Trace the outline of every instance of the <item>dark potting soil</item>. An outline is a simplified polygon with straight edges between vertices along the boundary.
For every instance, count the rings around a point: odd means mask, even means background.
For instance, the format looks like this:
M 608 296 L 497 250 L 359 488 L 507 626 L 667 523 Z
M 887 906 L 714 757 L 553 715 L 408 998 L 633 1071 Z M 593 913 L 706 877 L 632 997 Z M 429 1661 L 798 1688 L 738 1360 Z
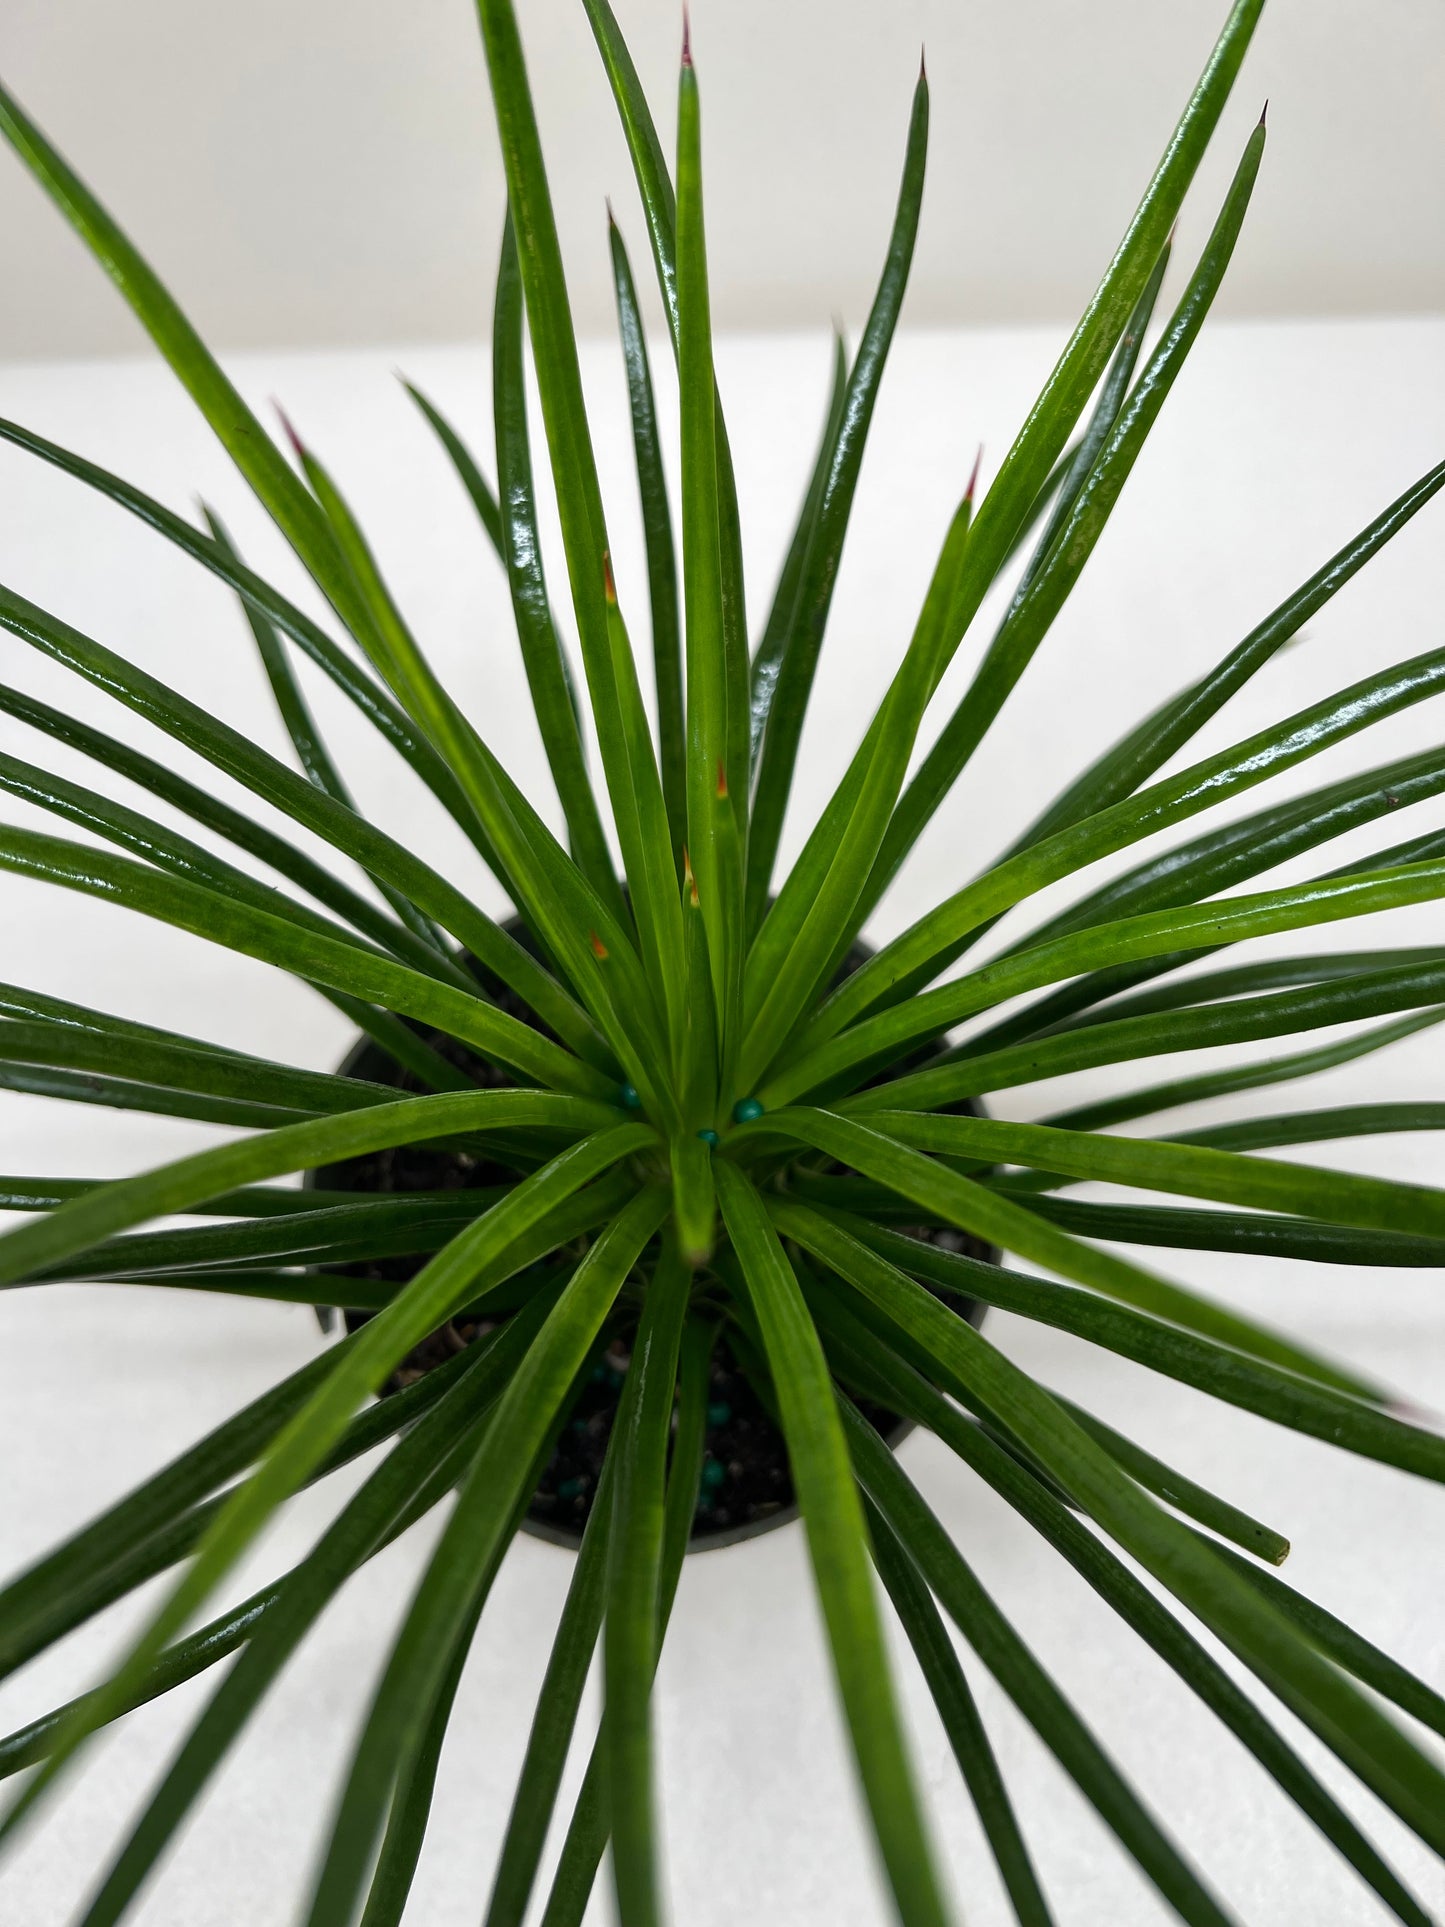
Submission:
M 784 1440 L 733 1357 L 724 1333 L 712 1361 L 701 1487 L 692 1529 L 693 1549 L 747 1535 L 792 1512 L 795 1500 Z M 631 1354 L 621 1335 L 595 1363 L 582 1384 L 528 1509 L 528 1525 L 544 1535 L 575 1543 L 589 1516 Z M 324 1167 L 313 1175 L 320 1188 L 375 1193 L 481 1190 L 515 1182 L 517 1173 L 502 1163 L 465 1151 L 403 1145 Z M 450 1321 L 412 1350 L 383 1388 L 383 1397 L 414 1382 L 496 1327 L 495 1321 L 461 1318 Z M 378 1045 L 364 1038 L 341 1067 L 342 1073 L 418 1094 L 426 1088 L 414 1073 L 397 1065 Z M 446 1034 L 412 1022 L 411 1029 L 482 1088 L 502 1088 L 512 1080 Z M 323 1268 L 317 1276 L 338 1275 L 403 1285 L 426 1263 L 426 1255 L 405 1255 Z M 910 1233 L 946 1249 L 989 1260 L 996 1256 L 988 1246 L 961 1232 L 913 1227 Z M 544 1033 L 546 1028 L 514 993 L 478 968 L 479 980 L 501 1008 Z M 909 1429 L 896 1414 L 863 1404 L 864 1415 L 892 1442 Z M 348 1331 L 357 1329 L 371 1314 L 349 1309 L 342 1314 Z M 840 974 L 848 974 L 870 954 L 859 945 Z M 334 1313 L 319 1307 L 323 1326 L 329 1329 Z M 581 1256 L 586 1239 L 578 1241 L 573 1256 Z M 982 1308 L 967 1308 L 976 1323 Z

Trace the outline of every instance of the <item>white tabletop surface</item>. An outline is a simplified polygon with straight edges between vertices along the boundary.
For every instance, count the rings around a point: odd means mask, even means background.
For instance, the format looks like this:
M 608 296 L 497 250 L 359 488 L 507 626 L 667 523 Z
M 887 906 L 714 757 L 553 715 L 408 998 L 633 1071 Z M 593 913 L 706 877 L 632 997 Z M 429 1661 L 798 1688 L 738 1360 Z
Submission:
M 875 925 L 888 932 L 999 849 L 1060 783 L 1153 703 L 1201 671 L 1445 449 L 1445 322 L 1220 325 L 1201 344 L 1069 610 Z M 888 1919 L 841 1740 L 799 1528 L 687 1565 L 656 1695 L 674 1918 L 690 1927 L 737 1921 L 860 1927 Z M 123 1287 L 43 1287 L 0 1297 L 0 1569 L 11 1571 L 318 1347 L 306 1310 Z M 1273 1927 L 1375 1922 L 1382 1910 L 1282 1795 L 1085 1587 L 933 1442 L 913 1438 L 904 1459 L 999 1601 L 1240 1918 Z M 1001 1314 L 988 1329 L 1015 1359 L 1292 1536 L 1288 1577 L 1442 1687 L 1445 1496 L 1436 1488 L 1279 1430 Z M 354 495 L 405 606 L 449 681 L 517 775 L 536 786 L 542 769 L 500 578 L 440 457 L 389 375 L 398 361 L 485 447 L 489 376 L 477 352 L 246 357 L 235 372 L 257 403 L 277 394 Z M 978 440 L 996 463 L 1057 345 L 1049 331 L 904 335 L 887 378 L 840 583 L 799 788 L 812 805 L 846 758 L 911 622 L 931 555 Z M 255 1927 L 292 1918 L 336 1774 L 433 1529 L 426 1526 L 351 1583 L 296 1659 L 134 1917 L 149 1927 Z M 0 449 L 0 577 L 277 747 L 280 737 L 239 616 L 220 589 L 120 514 L 10 449 Z M 341 1017 L 270 970 L 61 891 L 0 878 L 0 976 L 310 1066 L 332 1065 L 348 1040 Z M 406 1920 L 420 1927 L 477 1921 L 570 1560 L 530 1540 L 510 1555 L 481 1628 L 443 1764 L 436 1825 Z M 277 544 L 163 368 L 119 363 L 0 368 L 0 410 L 117 468 L 179 507 L 204 489 L 262 564 L 276 563 Z M 1445 1313 L 1431 1272 L 1303 1268 L 1199 1253 L 1166 1267 L 1445 1411 Z M 1390 662 L 1441 644 L 1443 505 L 1434 506 L 1208 729 L 1203 751 Z M 106 1738 L 0 1878 L 5 1927 L 59 1927 L 209 1689 L 203 1679 Z M 792 336 L 724 342 L 719 365 L 737 456 L 755 622 L 771 583 L 822 406 L 827 344 Z M 1060 1922 L 1150 1924 L 1170 1917 L 979 1665 L 969 1667 Z M 0 1171 L 103 1175 L 126 1173 L 217 1138 L 212 1128 L 0 1097 Z M 936 1832 L 964 1920 L 984 1926 L 1009 1916 L 922 1682 L 900 1669 Z M 324 692 L 317 699 L 357 790 L 394 830 L 497 901 L 422 793 Z M 621 375 L 607 347 L 586 351 L 624 603 L 643 607 Z M 92 1681 L 145 1602 L 130 1602 L 0 1687 L 1 1731 Z M 1317 1082 L 1306 1101 L 1440 1095 L 1445 1032 Z M 1426 703 L 1292 777 L 1296 790 L 1440 740 L 1439 710 Z M 2 675 L 141 740 L 143 727 L 5 637 Z M 1317 1161 L 1440 1182 L 1438 1140 L 1385 1138 L 1319 1149 Z M 1445 1912 L 1445 1870 L 1357 1789 L 1347 1796 L 1424 1901 Z M 301 1498 L 235 1581 L 243 1590 L 298 1554 L 332 1502 Z M 1445 917 L 1426 909 L 1397 917 L 1383 942 L 1440 941 Z M 1023 1118 L 1057 1107 L 1064 1095 L 1026 1086 L 998 1108 Z M 0 742 L 44 762 L 64 760 L 5 720 Z M 1119 1072 L 1070 1079 L 1068 1096 L 1108 1089 Z M 1390 830 L 1403 837 L 1440 820 L 1437 803 Z M 1318 941 L 1356 947 L 1368 933 L 1347 925 Z M 1376 828 L 1338 854 L 1393 840 Z M 1312 1762 L 1322 1750 L 1279 1715 Z

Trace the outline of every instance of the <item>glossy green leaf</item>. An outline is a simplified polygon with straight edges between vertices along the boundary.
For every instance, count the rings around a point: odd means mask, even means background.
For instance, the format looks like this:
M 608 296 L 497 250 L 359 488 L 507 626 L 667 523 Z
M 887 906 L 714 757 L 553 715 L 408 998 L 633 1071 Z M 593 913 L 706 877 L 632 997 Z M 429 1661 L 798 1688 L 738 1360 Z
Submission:
M 501 507 L 496 495 L 486 480 L 467 446 L 435 404 L 412 382 L 403 378 L 402 385 L 436 435 L 449 457 L 492 547 L 504 564 L 506 560 Z
M 1089 1293 L 974 1260 L 835 1211 L 821 1212 L 770 1199 L 769 1210 L 778 1226 L 834 1270 L 856 1263 L 847 1241 L 882 1255 L 898 1270 L 952 1294 L 991 1304 L 1100 1346 L 1199 1391 L 1331 1444 L 1438 1481 L 1445 1475 L 1445 1455 L 1433 1434 L 1299 1375 Z
M 900 1917 L 908 1924 L 946 1919 L 907 1759 L 868 1564 L 866 1529 L 821 1347 L 798 1285 L 757 1194 L 734 1166 L 718 1161 L 719 1197 L 774 1376 L 795 1486 L 808 1534 L 810 1555 L 860 1775 Z
M 637 1380 L 636 1395 L 618 1415 L 618 1453 L 609 1554 L 604 1646 L 605 1738 L 614 1869 L 619 1915 L 626 1927 L 652 1927 L 662 1919 L 661 1879 L 654 1842 L 655 1806 L 650 1697 L 658 1656 L 666 1462 L 670 1437 L 679 1346 L 688 1303 L 690 1275 L 675 1243 L 668 1244 L 651 1279 L 632 1349 L 628 1376 Z
M 968 1402 L 999 1420 L 1096 1522 L 1222 1640 L 1421 1836 L 1432 1844 L 1445 1836 L 1445 1773 L 1330 1665 L 1201 1538 L 1157 1508 L 1030 1378 L 921 1288 L 887 1267 L 858 1266 L 854 1280 L 869 1297 L 920 1339 Z M 880 1443 L 865 1459 L 863 1475 L 873 1497 L 904 1478 Z M 918 1534 L 931 1530 L 915 1507 L 908 1542 L 919 1556 Z M 958 1556 L 935 1523 L 933 1529 L 947 1546 L 949 1567 Z
M 927 1424 L 1050 1542 L 1223 1722 L 1398 1916 L 1413 1927 L 1428 1927 L 1429 1917 L 1349 1816 L 1217 1662 L 1126 1567 L 1025 1467 L 943 1400 L 934 1389 L 884 1351 L 881 1361 L 892 1403 Z M 873 1353 L 872 1335 L 840 1310 L 840 1329 L 857 1343 L 861 1339 Z
M 973 1056 L 952 1058 L 935 1068 L 905 1075 L 889 1084 L 890 1102 L 907 1106 L 951 1103 L 964 1096 L 1056 1076 L 1084 1067 L 1284 1035 L 1402 1011 L 1421 1011 L 1434 1019 L 1445 996 L 1445 963 L 1437 962 L 1367 971 L 1295 989 L 1151 1015 L 1104 1021 Z M 875 1108 L 872 1092 L 848 1100 L 850 1108 Z
M 768 1116 L 767 1125 L 823 1151 L 915 1201 L 939 1220 L 1108 1296 L 1233 1347 L 1251 1357 L 1276 1363 L 1317 1383 L 1373 1397 L 1374 1388 L 1261 1325 L 1139 1267 L 1063 1233 L 998 1192 L 942 1166 L 913 1146 L 914 1140 L 946 1135 L 948 1126 L 978 1123 L 987 1131 L 1021 1134 L 1008 1142 L 1019 1146 L 1041 1127 L 1003 1125 L 984 1120 L 924 1117 L 889 1112 L 866 1127 L 832 1113 L 796 1108 Z M 1153 1147 L 1079 1135 L 1090 1154 L 1102 1143 L 1102 1157 L 1133 1155 L 1142 1169 Z M 1248 1186 L 1248 1173 L 1235 1173 L 1234 1164 L 1254 1166 L 1251 1160 L 1224 1158 L 1229 1170 L 1217 1179 L 1231 1188 Z M 1190 1171 L 1185 1181 L 1209 1182 Z M 1270 1173 L 1261 1173 L 1259 1183 L 1268 1187 Z
M 455 1508 L 414 1596 L 370 1708 L 336 1812 L 329 1846 L 316 1883 L 308 1927 L 340 1927 L 351 1919 L 398 1773 L 404 1776 L 424 1741 L 429 1711 L 443 1678 L 454 1642 L 468 1632 L 505 1549 L 514 1512 L 528 1497 L 528 1478 L 551 1441 L 566 1393 L 578 1374 L 622 1283 L 665 1213 L 665 1193 L 644 1190 L 593 1244 L 533 1343 L 512 1373 L 461 1487 Z
M 840 420 L 818 496 L 816 517 L 799 572 L 789 631 L 781 645 L 757 761 L 748 880 L 749 922 L 755 922 L 765 901 L 777 855 L 799 747 L 873 412 L 908 278 L 921 210 L 928 135 L 928 84 L 920 72 L 913 99 L 901 184 L 883 272 L 847 381 Z M 755 672 L 753 710 L 756 725 L 760 689 Z
M 971 1691 L 934 1599 L 903 1543 L 876 1507 L 869 1507 L 869 1526 L 875 1563 L 918 1660 L 989 1843 L 1020 1927 L 1050 1927 L 1053 1919 L 1040 1888 L 1001 1773 Z
M 634 279 L 622 235 L 609 211 L 609 237 L 620 335 L 626 372 L 647 561 L 660 772 L 677 865 L 680 871 L 686 828 L 686 730 L 676 552 L 650 365 Z
M 164 877 L 138 863 L 40 833 L 0 830 L 0 868 L 36 877 L 115 902 L 323 985 L 372 1001 L 435 1026 L 472 1045 L 482 1055 L 508 1063 L 541 1082 L 602 1099 L 615 1094 L 616 1083 L 604 1073 L 574 1057 L 529 1026 L 481 1000 L 389 960 L 297 927 L 292 923 L 177 877 Z
M 80 480 L 137 517 L 229 586 L 302 650 L 417 773 L 453 817 L 498 877 L 502 878 L 500 862 L 455 776 L 423 733 L 417 732 L 386 689 L 298 608 L 214 541 L 150 496 L 110 472 L 12 422 L 0 418 L 0 440 L 10 442 Z
M 492 374 L 502 552 L 534 712 L 567 824 L 572 855 L 624 928 L 628 914 L 617 886 L 615 868 L 586 771 L 583 747 L 562 649 L 552 615 L 544 571 L 532 473 L 524 369 L 524 314 L 521 280 L 510 220 L 505 227 L 494 302 Z
M 9 1833 L 66 1764 L 89 1731 L 126 1697 L 258 1533 L 277 1506 L 294 1491 L 335 1442 L 362 1398 L 376 1389 L 401 1358 L 454 1311 L 485 1289 L 487 1268 L 505 1264 L 508 1248 L 577 1190 L 652 1138 L 644 1125 L 620 1125 L 586 1138 L 519 1183 L 503 1202 L 456 1237 L 359 1334 L 358 1342 L 275 1438 L 252 1476 L 230 1497 L 203 1538 L 183 1579 L 174 1587 L 81 1721 L 59 1738 L 47 1762 L 0 1822 L 0 1831 Z M 39 1238 L 84 1212 L 90 1200 L 83 1200 L 0 1242 L 0 1274 L 28 1233 Z M 193 1173 L 212 1153 L 187 1161 Z M 411 1105 L 446 1103 L 449 1099 L 420 1099 Z M 180 1174 L 171 1166 L 171 1181 L 181 1188 Z M 156 1175 L 139 1183 L 159 1188 Z M 125 1183 L 111 1187 L 112 1194 L 126 1191 Z
M 833 468 L 835 449 L 842 429 L 848 388 L 849 363 L 846 342 L 841 332 L 835 332 L 832 385 L 819 444 L 792 536 L 781 568 L 763 632 L 752 659 L 750 677 L 750 722 L 752 757 L 756 761 L 779 677 L 783 654 L 798 623 L 798 602 L 804 564 L 815 536 L 827 479 Z M 761 909 L 750 891 L 749 908 L 754 924 Z

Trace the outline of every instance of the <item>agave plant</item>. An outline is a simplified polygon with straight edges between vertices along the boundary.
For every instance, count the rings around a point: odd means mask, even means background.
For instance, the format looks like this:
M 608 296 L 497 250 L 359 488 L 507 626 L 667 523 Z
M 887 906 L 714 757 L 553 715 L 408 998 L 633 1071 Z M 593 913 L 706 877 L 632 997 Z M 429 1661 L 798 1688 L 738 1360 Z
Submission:
M 1226 1914 L 975 1575 L 886 1442 L 901 1420 L 929 1429 L 1036 1530 L 1206 1704 L 1401 1921 L 1428 1913 L 1239 1678 L 1251 1676 L 1431 1848 L 1445 1854 L 1445 1772 L 1385 1703 L 1445 1735 L 1441 1695 L 1275 1575 L 1285 1538 L 1034 1381 L 978 1329 L 979 1308 L 1004 1307 L 1337 1448 L 1440 1481 L 1445 1445 L 1357 1371 L 1117 1253 L 1119 1243 L 1383 1266 L 1445 1261 L 1445 1193 L 1257 1154 L 1445 1123 L 1445 1104 L 1363 1103 L 1146 1137 L 1111 1129 L 1209 1097 L 1301 1079 L 1441 1021 L 1445 967 L 1438 949 L 1216 957 L 1227 948 L 1445 894 L 1445 837 L 1428 834 L 1283 888 L 1235 887 L 1445 786 L 1439 748 L 1205 826 L 1100 885 L 1089 867 L 1263 784 L 1442 687 L 1445 649 L 1389 665 L 1203 760 L 1187 760 L 1194 735 L 1445 482 L 1445 464 L 1414 484 L 1212 668 L 1077 776 L 1026 834 L 876 952 L 862 941 L 870 914 L 957 783 L 1076 583 L 1203 324 L 1241 228 L 1266 140 L 1256 127 L 1173 314 L 1144 354 L 1178 210 L 1233 84 L 1263 0 L 1238 0 L 1097 292 L 986 492 L 965 486 L 909 636 L 901 609 L 889 688 L 786 876 L 776 875 L 781 832 L 872 411 L 908 275 L 923 187 L 929 91 L 919 76 L 887 262 L 856 354 L 838 346 L 833 404 L 760 641 L 750 650 L 732 465 L 710 342 L 697 77 L 684 40 L 673 173 L 607 0 L 583 0 L 628 141 L 679 380 L 681 593 L 639 297 L 619 231 L 610 234 L 646 540 L 654 709 L 618 598 L 548 189 L 512 0 L 478 0 L 510 203 L 495 298 L 495 495 L 454 428 L 418 394 L 504 566 L 566 842 L 437 679 L 333 477 L 309 446 L 273 442 L 113 219 L 8 96 L 0 126 L 126 296 L 332 611 L 323 625 L 243 562 L 216 518 L 199 528 L 117 477 L 9 422 L 0 435 L 124 507 L 237 593 L 270 678 L 301 773 L 103 645 L 2 588 L 0 624 L 180 743 L 363 873 L 368 891 L 164 762 L 9 687 L 0 708 L 207 831 L 203 845 L 138 809 L 6 754 L 0 785 L 88 834 L 0 830 L 4 868 L 117 903 L 287 971 L 349 1014 L 369 1042 L 349 1074 L 322 1075 L 6 985 L 0 1047 L 8 1088 L 237 1127 L 225 1143 L 118 1182 L 4 1179 L 4 1204 L 29 1215 L 0 1240 L 0 1282 L 114 1279 L 341 1306 L 350 1330 L 19 1576 L 0 1595 L 0 1657 L 11 1670 L 150 1578 L 172 1577 L 111 1678 L 0 1743 L 0 1773 L 23 1776 L 0 1824 L 9 1837 L 106 1722 L 231 1659 L 89 1901 L 87 1927 L 119 1920 L 296 1646 L 349 1575 L 434 1507 L 446 1513 L 369 1703 L 304 1906 L 311 1927 L 398 1922 L 417 1866 L 454 1693 L 498 1567 L 523 1520 L 565 1500 L 582 1532 L 485 1918 L 519 1924 L 532 1897 L 593 1652 L 601 1644 L 605 1707 L 543 1917 L 579 1921 L 607 1843 L 627 1927 L 661 1918 L 649 1695 L 684 1553 L 727 1509 L 716 1374 L 725 1368 L 787 1456 L 859 1779 L 899 1918 L 915 1927 L 947 1920 L 886 1649 L 889 1608 L 913 1647 L 1020 1922 L 1051 1919 L 946 1616 L 1179 1917 L 1206 1927 Z M 303 698 L 293 651 L 327 675 L 450 812 L 516 907 L 505 926 L 356 807 Z M 1073 1070 L 1328 1028 L 1331 1041 L 1161 1084 L 1124 1075 L 1116 1096 L 1030 1124 L 999 1120 L 979 1100 Z M 378 1458 L 303 1560 L 241 1605 L 194 1625 L 278 1507 L 363 1453 Z M 573 689 L 543 561 L 525 401 L 530 340 L 583 675 Z M 1004 913 L 1077 876 L 1072 907 L 970 956 Z M 559 1444 L 584 1408 L 600 1471 L 558 1483 Z M 976 664 L 951 714 L 931 713 L 942 676 L 962 648 Z M 1081 1180 L 1165 1195 L 1161 1205 L 1071 1199 Z M 980 647 L 979 609 L 1002 578 L 1006 612 Z

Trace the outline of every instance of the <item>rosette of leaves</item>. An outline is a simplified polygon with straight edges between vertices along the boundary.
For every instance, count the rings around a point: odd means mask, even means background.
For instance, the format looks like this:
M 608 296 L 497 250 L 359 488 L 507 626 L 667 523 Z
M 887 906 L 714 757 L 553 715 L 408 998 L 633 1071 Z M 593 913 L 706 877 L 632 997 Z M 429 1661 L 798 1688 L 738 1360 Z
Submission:
M 1329 840 L 1445 788 L 1439 748 L 1213 822 L 1209 812 L 1441 689 L 1445 649 L 1393 663 L 1201 760 L 1194 736 L 1442 485 L 1445 465 L 1418 480 L 1226 655 L 1075 778 L 1027 833 L 849 974 L 839 970 L 923 829 L 949 798 L 1074 586 L 1203 324 L 1244 220 L 1266 139 L 1256 127 L 1173 313 L 1146 347 L 1177 212 L 1233 84 L 1262 0 L 1238 0 L 1099 288 L 985 493 L 963 488 L 919 611 L 899 610 L 888 691 L 785 876 L 778 845 L 865 441 L 909 270 L 923 187 L 929 94 L 919 76 L 886 265 L 855 354 L 838 344 L 835 394 L 776 593 L 750 647 L 732 466 L 710 340 L 697 77 L 685 47 L 671 169 L 607 0 L 582 0 L 630 149 L 680 387 L 681 495 L 675 531 L 633 275 L 617 229 L 611 240 L 649 564 L 652 703 L 617 595 L 547 182 L 511 0 L 478 0 L 510 204 L 495 304 L 495 495 L 455 430 L 419 395 L 501 559 L 566 836 L 561 841 L 430 666 L 333 477 L 310 448 L 273 442 L 115 221 L 8 96 L 0 126 L 128 299 L 330 608 L 318 622 L 243 562 L 216 521 L 199 528 L 115 476 L 11 423 L 0 435 L 124 507 L 240 597 L 294 743 L 299 772 L 86 634 L 1 588 L 0 625 L 196 754 L 333 852 L 337 868 L 125 742 L 6 687 L 4 711 L 140 791 L 129 803 L 6 754 L 0 784 L 87 835 L 0 830 L 0 864 L 153 916 L 291 973 L 350 1014 L 409 1084 L 322 1075 L 6 985 L 0 1043 L 8 1088 L 236 1126 L 228 1142 L 121 1182 L 5 1179 L 5 1203 L 28 1216 L 0 1240 L 3 1284 L 110 1278 L 295 1301 L 337 1294 L 366 1320 L 32 1566 L 0 1592 L 0 1665 L 13 1669 L 143 1582 L 168 1574 L 159 1604 L 109 1680 L 0 1743 L 10 1836 L 106 1722 L 214 1666 L 218 1683 L 93 1890 L 86 1927 L 119 1921 L 295 1647 L 348 1575 L 435 1506 L 446 1514 L 372 1694 L 303 1906 L 311 1927 L 399 1921 L 421 1848 L 452 1697 L 494 1578 L 581 1385 L 613 1343 L 632 1359 L 536 1712 L 485 1921 L 520 1923 L 533 1892 L 590 1661 L 600 1641 L 606 1705 L 542 1918 L 578 1921 L 608 1841 L 626 1927 L 660 1918 L 649 1692 L 697 1502 L 711 1358 L 725 1346 L 784 1435 L 844 1714 L 881 1861 L 901 1920 L 922 1927 L 948 1919 L 900 1720 L 884 1624 L 895 1613 L 917 1655 L 1020 1922 L 1051 1919 L 968 1681 L 985 1666 L 1174 1911 L 1203 1927 L 1226 1914 L 989 1593 L 864 1414 L 886 1410 L 930 1429 L 1031 1524 L 1216 1715 L 1401 1921 L 1428 1915 L 1255 1693 L 1281 1704 L 1433 1850 L 1445 1852 L 1445 1773 L 1409 1720 L 1445 1734 L 1445 1701 L 1274 1573 L 1286 1540 L 1030 1378 L 956 1309 L 1000 1305 L 1341 1450 L 1440 1481 L 1445 1445 L 1355 1370 L 1172 1281 L 1150 1249 L 1270 1252 L 1286 1263 L 1438 1264 L 1445 1255 L 1445 1192 L 1280 1159 L 1277 1149 L 1445 1125 L 1445 1104 L 1360 1103 L 1171 1133 L 1176 1107 L 1361 1059 L 1445 1015 L 1445 951 L 1309 949 L 1319 926 L 1440 897 L 1445 839 L 1428 833 L 1331 866 Z M 518 912 L 506 928 L 356 807 L 300 693 L 297 654 L 331 680 L 455 818 Z M 365 1453 L 371 1469 L 303 1560 L 235 1609 L 204 1619 L 219 1585 L 290 1496 Z M 476 1155 L 506 1175 L 487 1190 L 339 1195 L 286 1180 L 397 1146 Z M 583 676 L 571 687 L 541 553 L 523 384 L 530 343 Z M 1117 1096 L 1031 1125 L 987 1117 L 973 1101 L 1087 1066 L 1120 1065 Z M 1293 1038 L 1284 1054 L 1151 1083 L 1153 1055 Z M 1073 905 L 976 961 L 972 946 L 1043 887 L 1078 878 Z M 477 1339 L 391 1397 L 371 1400 L 429 1333 L 467 1318 Z M 1091 865 L 1174 830 L 1150 857 L 1099 885 Z M 1076 1201 L 1080 1180 L 1160 1195 L 1161 1203 Z M 950 714 L 933 701 L 961 649 L 975 666 Z M 1318 874 L 1271 889 L 1267 873 L 1318 848 Z M 1000 578 L 1013 585 L 1001 621 L 980 638 L 979 609 Z M 1298 952 L 1251 961 L 1251 941 L 1298 930 Z M 197 820 L 204 845 L 147 814 L 153 803 Z M 951 1231 L 1013 1255 L 1013 1268 L 965 1255 Z M 411 1258 L 401 1282 L 367 1260 Z

